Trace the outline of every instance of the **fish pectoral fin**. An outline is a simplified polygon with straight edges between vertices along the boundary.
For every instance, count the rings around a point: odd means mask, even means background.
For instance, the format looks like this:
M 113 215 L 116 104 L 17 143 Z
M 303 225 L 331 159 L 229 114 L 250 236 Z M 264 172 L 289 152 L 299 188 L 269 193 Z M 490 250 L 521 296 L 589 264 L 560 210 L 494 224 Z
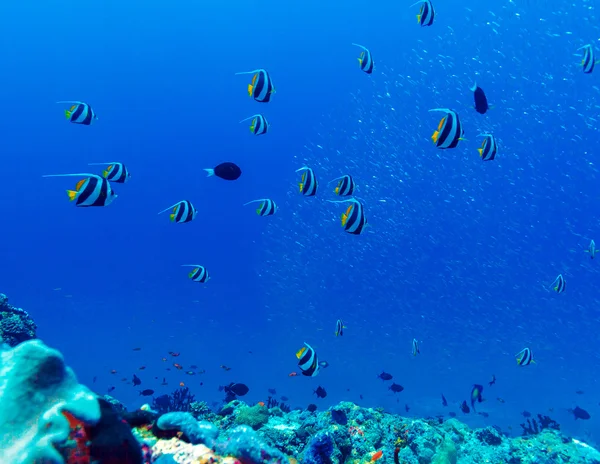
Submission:
M 251 96 L 252 96 L 253 90 L 253 86 L 254 85 L 250 84 L 248 86 L 248 95 Z
M 439 131 L 435 131 L 431 137 L 431 138 L 434 143 L 437 142 L 439 135 Z
M 74 199 L 77 197 L 78 192 L 73 190 L 68 190 L 66 191 L 70 201 L 76 200 Z

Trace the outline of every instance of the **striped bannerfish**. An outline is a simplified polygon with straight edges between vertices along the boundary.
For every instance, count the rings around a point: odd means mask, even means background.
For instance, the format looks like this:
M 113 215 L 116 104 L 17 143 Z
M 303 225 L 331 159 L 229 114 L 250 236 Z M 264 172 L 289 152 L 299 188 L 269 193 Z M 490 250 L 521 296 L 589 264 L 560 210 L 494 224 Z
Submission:
M 343 321 L 340 319 L 338 319 L 336 323 L 336 327 L 335 336 L 343 336 L 343 331 L 346 327 L 344 325 Z
M 251 82 L 248 86 L 248 94 L 257 101 L 266 103 L 270 101 L 272 95 L 275 91 L 272 81 L 268 72 L 264 69 L 257 69 L 257 70 L 246 72 L 239 72 L 235 75 L 252 74 L 254 75 Z
M 74 105 L 67 110 L 65 110 L 65 116 L 71 123 L 85 125 L 90 125 L 93 121 L 98 119 L 94 111 L 90 105 L 86 103 L 78 101 L 59 101 L 58 103 L 70 103 Z
M 319 371 L 320 363 L 319 365 L 318 357 L 314 349 L 308 344 L 304 341 L 304 346 L 295 354 L 298 359 L 298 365 L 303 375 L 312 377 L 317 375 Z
M 76 184 L 75 190 L 66 190 L 71 201 L 76 201 L 75 205 L 79 207 L 108 206 L 117 196 L 111 188 L 109 182 L 104 178 L 95 174 L 83 173 L 75 174 L 44 175 L 43 177 L 87 176 Z
M 595 53 L 594 48 L 592 44 L 587 44 L 577 50 L 584 50 L 582 59 L 581 63 L 584 73 L 588 74 L 592 73 L 597 63 L 595 59 Z
M 210 277 L 205 267 L 197 264 L 186 264 L 181 266 L 192 267 L 196 268 L 189 273 L 189 278 L 195 282 L 204 283 L 211 278 Z
M 443 117 L 440 122 L 437 129 L 431 137 L 436 146 L 440 149 L 447 149 L 456 147 L 464 134 L 463 128 L 458 115 L 454 110 L 442 108 L 428 110 L 431 112 L 437 111 L 446 113 L 446 116 Z
M 244 119 L 240 123 L 250 120 L 252 120 L 250 127 L 250 131 L 255 135 L 262 135 L 267 133 L 269 129 L 270 125 L 266 119 L 262 114 L 256 114 L 252 116 Z
M 161 214 L 171 209 L 172 209 L 172 213 L 170 215 L 170 220 L 177 223 L 184 223 L 191 222 L 197 216 L 197 211 L 189 200 L 183 200 L 175 204 L 158 213 Z
M 256 209 L 256 213 L 261 216 L 267 216 L 274 215 L 277 211 L 277 206 L 273 200 L 269 199 L 256 199 L 258 200 L 253 200 L 246 203 L 243 205 L 245 206 L 249 204 L 257 202 L 261 202 L 261 205 Z
M 415 356 L 420 353 L 418 341 L 415 339 L 413 339 L 412 344 L 412 352 L 413 356 Z
M 430 26 L 433 24 L 435 16 L 435 12 L 432 4 L 430 0 L 421 0 L 410 6 L 412 7 L 422 3 L 421 9 L 417 17 L 418 22 L 422 27 L 426 26 Z
M 370 51 L 365 47 L 359 44 L 353 43 L 352 45 L 359 47 L 363 49 L 363 51 L 358 59 L 361 70 L 367 74 L 371 74 L 374 66 L 374 62 Z
M 592 259 L 594 259 L 597 249 L 596 248 L 595 241 L 592 239 L 587 250 L 584 250 L 589 253 L 590 253 L 591 260 Z
M 338 196 L 350 196 L 353 194 L 356 187 L 355 183 L 351 175 L 345 175 L 332 180 L 328 183 L 339 181 L 334 191 Z
M 91 163 L 88 165 L 108 165 L 106 169 L 102 173 L 104 178 L 111 182 L 120 183 L 124 183 L 128 181 L 130 177 L 130 174 L 124 164 L 119 162 L 109 162 L 107 163 Z
M 314 171 L 310 168 L 306 166 L 296 170 L 296 172 L 304 171 L 302 175 L 301 181 L 299 184 L 299 188 L 301 193 L 306 196 L 313 196 L 316 194 L 318 185 Z
M 566 289 L 566 282 L 562 274 L 559 274 L 556 279 L 555 279 L 551 285 L 551 286 L 556 293 L 563 293 Z
M 494 159 L 497 153 L 498 148 L 497 143 L 495 137 L 491 134 L 479 134 L 484 137 L 481 147 L 478 151 L 482 160 L 483 161 L 495 160 Z
M 347 233 L 359 236 L 367 225 L 367 220 L 364 211 L 364 207 L 362 203 L 354 198 L 339 201 L 327 200 L 332 203 L 339 203 L 350 202 L 351 204 L 341 216 L 341 223 Z
M 526 366 L 532 363 L 535 363 L 532 352 L 529 348 L 525 348 L 515 355 L 517 363 L 520 366 Z

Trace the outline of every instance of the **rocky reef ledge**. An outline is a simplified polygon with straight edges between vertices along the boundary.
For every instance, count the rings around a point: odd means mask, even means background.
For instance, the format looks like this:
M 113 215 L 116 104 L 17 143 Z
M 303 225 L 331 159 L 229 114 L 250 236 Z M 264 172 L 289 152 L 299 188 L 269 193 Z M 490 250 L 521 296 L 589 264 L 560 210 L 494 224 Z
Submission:
M 235 399 L 215 412 L 203 402 L 190 401 L 189 391 L 181 389 L 137 410 L 128 411 L 115 398 L 97 395 L 77 381 L 75 375 L 66 365 L 60 353 L 46 346 L 40 340 L 24 341 L 12 349 L 7 345 L 0 346 L 0 464 L 151 464 L 297 464 L 361 464 L 377 462 L 381 464 L 564 464 L 600 464 L 600 453 L 589 446 L 549 428 L 521 438 L 508 438 L 492 427 L 474 430 L 457 420 L 402 418 L 379 409 L 363 408 L 344 401 L 324 412 L 313 409 L 290 411 L 273 402 L 249 405 Z

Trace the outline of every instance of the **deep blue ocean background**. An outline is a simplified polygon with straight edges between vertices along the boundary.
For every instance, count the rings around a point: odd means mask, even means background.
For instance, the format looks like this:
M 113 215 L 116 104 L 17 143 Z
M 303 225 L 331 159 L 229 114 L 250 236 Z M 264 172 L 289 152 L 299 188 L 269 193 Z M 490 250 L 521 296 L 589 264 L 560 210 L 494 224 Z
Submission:
M 599 241 L 600 200 L 599 145 L 600 72 L 582 74 L 579 47 L 600 40 L 599 15 L 593 2 L 436 0 L 436 23 L 422 29 L 414 19 L 420 7 L 397 1 L 212 2 L 30 1 L 0 3 L 1 102 L 0 127 L 2 229 L 0 283 L 13 304 L 30 311 L 45 342 L 61 350 L 81 381 L 103 394 L 114 385 L 113 395 L 133 408 L 147 402 L 129 382 L 134 372 L 157 394 L 169 393 L 183 380 L 202 401 L 221 401 L 218 385 L 242 381 L 252 389 L 244 399 L 251 403 L 265 400 L 271 387 L 297 408 L 315 402 L 323 409 L 344 399 L 368 406 L 419 417 L 455 412 L 471 426 L 498 425 L 511 434 L 521 434 L 522 410 L 549 415 L 560 422 L 565 433 L 599 443 L 599 346 L 600 260 L 583 253 L 592 237 Z M 119 197 L 107 208 L 76 208 L 64 194 L 77 178 L 41 178 L 45 174 L 99 172 L 90 162 L 123 161 L 133 176 L 127 184 L 113 186 Z M 347 173 L 353 174 L 371 227 L 361 236 L 346 235 L 338 222 L 344 207 L 324 201 L 337 199 L 327 181 Z M 438 150 L 429 140 L 441 117 L 429 108 L 451 107 L 461 115 L 466 139 L 454 150 Z M 266 67 L 277 90 L 269 104 L 259 104 L 246 95 L 250 77 L 234 73 Z M 295 353 L 306 340 L 330 366 L 314 378 L 287 376 L 298 368 Z M 91 104 L 100 119 L 89 127 L 68 124 L 58 100 L 82 100 Z M 191 224 L 174 224 L 158 212 L 184 198 L 192 201 L 200 213 Z M 299 195 L 297 168 L 311 165 L 320 181 L 317 198 Z M 236 183 L 205 176 L 204 170 L 225 161 L 237 162 L 244 174 Z M 458 412 L 474 383 L 484 384 L 484 416 Z M 481 131 L 493 131 L 501 147 L 495 161 L 482 163 L 478 155 Z M 268 134 L 257 138 L 239 121 L 261 111 L 272 125 Z M 471 86 L 476 79 L 494 106 L 484 117 L 474 112 Z M 258 217 L 248 200 L 271 197 L 281 208 L 274 217 Z M 371 49 L 376 69 L 370 77 L 359 70 L 356 42 Z M 212 277 L 205 286 L 189 281 L 187 263 L 204 264 Z M 537 364 L 518 368 L 513 355 L 528 345 L 533 351 Z M 383 369 L 406 389 L 395 396 L 377 376 Z M 567 292 L 558 295 L 548 288 L 559 272 L 566 276 Z M 171 367 L 173 361 L 207 370 L 192 377 Z M 591 412 L 591 421 L 576 421 L 567 410 L 579 406 Z M 333 336 L 338 317 L 348 324 L 343 338 Z M 411 356 L 411 339 L 421 341 L 421 355 Z M 319 384 L 329 393 L 323 401 L 312 394 Z M 442 408 L 441 392 L 451 404 Z

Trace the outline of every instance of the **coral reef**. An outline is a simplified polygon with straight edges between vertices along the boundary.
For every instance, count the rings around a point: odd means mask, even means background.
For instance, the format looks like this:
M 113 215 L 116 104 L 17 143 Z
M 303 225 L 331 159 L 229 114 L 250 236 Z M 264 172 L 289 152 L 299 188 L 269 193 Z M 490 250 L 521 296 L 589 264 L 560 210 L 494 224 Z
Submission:
M 3 342 L 13 347 L 22 342 L 36 338 L 36 325 L 28 313 L 23 309 L 15 307 L 8 303 L 8 299 L 6 295 L 0 293 L 0 342 Z
M 77 420 L 89 425 L 95 425 L 100 419 L 101 413 L 97 399 L 87 388 L 79 384 L 73 372 L 65 364 L 62 356 L 59 352 L 48 347 L 38 340 L 31 340 L 22 343 L 13 348 L 9 348 L 5 345 L 0 351 L 0 462 L 13 464 L 42 462 L 47 463 L 62 463 L 66 461 L 55 447 L 68 439 L 71 432 L 71 424 Z
M 558 424 L 547 416 L 540 415 L 523 425 L 524 437 L 510 438 L 494 427 L 473 430 L 457 420 L 440 418 L 414 419 L 386 413 L 381 409 L 362 408 L 352 403 L 342 402 L 326 411 L 306 410 L 283 411 L 278 402 L 260 403 L 252 406 L 234 399 L 218 412 L 212 412 L 205 403 L 195 402 L 187 389 L 179 389 L 154 404 L 155 411 L 146 404 L 140 410 L 128 411 L 114 397 L 97 397 L 79 383 L 58 352 L 47 347 L 39 339 L 0 349 L 0 464 L 90 464 L 287 464 L 368 464 L 376 461 L 380 464 L 470 464 L 487 463 L 510 464 L 600 464 L 600 453 L 585 443 L 561 435 Z

